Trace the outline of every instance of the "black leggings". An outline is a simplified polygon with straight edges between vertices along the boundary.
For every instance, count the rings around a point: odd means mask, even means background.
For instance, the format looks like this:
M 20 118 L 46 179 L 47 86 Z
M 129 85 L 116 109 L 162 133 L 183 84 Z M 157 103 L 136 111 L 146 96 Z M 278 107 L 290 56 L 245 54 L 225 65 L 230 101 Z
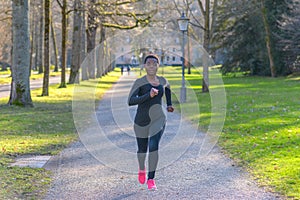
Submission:
M 145 166 L 145 160 L 147 152 L 148 147 L 149 148 L 149 152 L 148 163 L 149 167 L 148 172 L 148 179 L 154 179 L 155 173 L 156 167 L 157 169 L 158 159 L 158 153 L 159 143 L 162 135 L 164 131 L 165 126 L 163 126 L 161 130 L 157 133 L 149 137 L 136 137 L 137 141 L 138 149 L 137 154 L 139 165 L 139 169 L 144 170 Z

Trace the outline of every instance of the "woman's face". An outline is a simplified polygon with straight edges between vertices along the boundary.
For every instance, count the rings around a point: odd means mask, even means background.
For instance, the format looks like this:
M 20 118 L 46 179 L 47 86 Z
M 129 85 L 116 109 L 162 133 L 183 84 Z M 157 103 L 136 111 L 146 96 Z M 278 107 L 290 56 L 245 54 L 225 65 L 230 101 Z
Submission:
M 147 74 L 151 76 L 156 75 L 159 65 L 156 59 L 152 58 L 148 58 L 145 64 L 145 67 Z

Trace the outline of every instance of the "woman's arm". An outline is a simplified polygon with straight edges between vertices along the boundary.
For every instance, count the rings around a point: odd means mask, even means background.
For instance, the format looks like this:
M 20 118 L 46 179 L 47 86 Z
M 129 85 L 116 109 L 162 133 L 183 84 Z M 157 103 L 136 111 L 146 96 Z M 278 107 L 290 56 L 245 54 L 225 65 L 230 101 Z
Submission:
M 158 77 L 161 79 L 161 83 L 164 87 L 165 94 L 166 98 L 167 106 L 172 106 L 171 93 L 170 85 L 166 78 L 162 77 Z
M 143 95 L 139 96 L 138 94 L 140 89 L 139 85 L 136 81 L 132 87 L 129 95 L 128 101 L 128 105 L 131 106 L 143 103 L 144 102 L 151 98 L 150 91 Z
M 165 93 L 167 105 L 167 111 L 169 112 L 173 112 L 174 110 L 173 106 L 172 106 L 171 91 L 169 82 L 165 79 L 166 83 L 165 81 L 166 85 L 165 83 L 166 87 L 165 85 Z
M 167 106 L 172 106 L 171 93 L 171 91 L 169 87 L 165 87 L 165 92 L 166 98 Z

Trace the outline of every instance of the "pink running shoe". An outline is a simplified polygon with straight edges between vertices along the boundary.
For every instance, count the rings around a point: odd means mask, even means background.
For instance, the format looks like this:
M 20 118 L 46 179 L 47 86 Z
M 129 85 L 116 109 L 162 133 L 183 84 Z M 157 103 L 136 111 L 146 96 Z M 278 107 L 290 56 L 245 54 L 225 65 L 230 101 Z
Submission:
M 148 190 L 156 190 L 157 188 L 154 180 L 153 179 L 149 179 L 147 182 L 148 188 Z
M 138 179 L 141 184 L 144 184 L 146 179 L 146 169 L 142 170 L 138 170 Z

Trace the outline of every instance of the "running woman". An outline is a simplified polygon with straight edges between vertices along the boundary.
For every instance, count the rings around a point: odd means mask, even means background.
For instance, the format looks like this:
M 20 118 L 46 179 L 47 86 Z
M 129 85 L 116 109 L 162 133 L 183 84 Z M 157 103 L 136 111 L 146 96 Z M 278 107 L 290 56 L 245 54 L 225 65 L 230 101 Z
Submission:
M 138 105 L 138 106 L 134 121 L 134 130 L 136 137 L 138 149 L 137 154 L 139 167 L 138 174 L 138 179 L 141 184 L 146 183 L 146 175 L 145 160 L 148 148 L 149 149 L 148 162 L 148 170 L 147 185 L 149 190 L 156 190 L 156 185 L 154 179 L 158 161 L 158 152 L 160 140 L 165 128 L 166 121 L 166 117 L 162 107 L 162 97 L 165 92 L 168 113 L 169 112 L 173 112 L 174 108 L 172 107 L 170 86 L 167 80 L 163 77 L 157 76 L 157 72 L 159 65 L 159 59 L 157 55 L 153 54 L 150 54 L 144 58 L 144 65 L 147 74 L 135 81 L 131 89 L 128 100 L 129 106 Z

